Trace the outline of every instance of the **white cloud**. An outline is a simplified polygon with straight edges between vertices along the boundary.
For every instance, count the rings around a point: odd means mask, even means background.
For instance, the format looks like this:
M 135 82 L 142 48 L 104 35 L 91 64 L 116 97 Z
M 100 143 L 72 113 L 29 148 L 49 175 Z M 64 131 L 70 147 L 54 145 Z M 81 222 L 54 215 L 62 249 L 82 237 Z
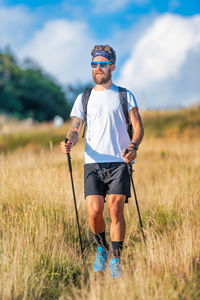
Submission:
M 91 78 L 91 73 L 89 64 L 90 60 L 90 53 L 93 45 L 97 43 L 93 41 L 89 33 L 89 29 L 85 23 L 78 21 L 70 21 L 63 19 L 46 22 L 41 26 L 41 16 L 30 12 L 25 6 L 20 5 L 11 7 L 0 6 L 0 48 L 4 48 L 5 46 L 9 45 L 14 52 L 21 60 L 26 57 L 33 58 L 46 71 L 53 75 L 62 83 L 67 83 L 77 81 L 88 82 Z
M 45 70 L 53 74 L 62 83 L 78 81 L 88 81 L 91 77 L 89 64 L 90 60 L 90 53 L 94 43 L 88 33 L 89 31 L 85 23 L 70 21 L 60 19 L 46 23 L 42 29 L 37 31 L 28 43 L 20 50 L 20 58 L 27 57 L 27 56 L 33 58 L 46 69 Z
M 94 41 L 89 32 L 90 30 L 85 23 L 78 21 L 69 21 L 66 19 L 49 21 L 43 20 L 40 14 L 31 13 L 26 6 L 16 6 L 10 7 L 0 6 L 0 18 L 1 22 L 0 27 L 0 47 L 3 47 L 9 44 L 16 55 L 21 59 L 28 57 L 32 58 L 42 66 L 47 71 L 59 79 L 62 83 L 66 83 L 84 79 L 85 82 L 91 79 L 91 74 L 88 63 L 90 59 L 90 51 L 95 44 L 113 44 L 117 51 L 117 60 L 129 51 L 131 45 L 130 40 L 128 44 L 130 31 L 124 33 L 124 31 L 117 29 L 110 40 L 110 38 L 105 41 Z M 121 54 L 118 55 L 119 51 L 121 46 Z M 63 6 L 68 4 L 63 1 Z M 72 6 L 67 8 L 72 10 Z M 143 27 L 140 23 L 139 28 Z M 122 2 L 123 5 L 127 2 Z M 138 27 L 134 30 L 137 31 Z M 125 41 L 123 40 L 125 36 Z
M 1 47 L 3 46 L 10 45 L 14 47 L 12 48 L 18 48 L 25 40 L 32 30 L 34 22 L 34 18 L 31 14 L 26 7 L 19 5 L 20 6 L 10 7 L 0 6 L 0 43 Z
M 200 100 L 200 86 L 197 82 L 193 83 L 192 74 L 199 71 L 200 64 L 196 57 L 200 57 L 200 15 L 187 18 L 174 15 L 167 14 L 157 18 L 149 28 L 132 48 L 130 57 L 127 60 L 122 68 L 119 80 L 120 84 L 135 90 L 141 98 L 143 94 L 147 100 L 146 106 L 166 106 L 188 101 L 192 102 Z M 191 60 L 192 56 L 195 61 Z M 187 64 L 190 59 L 191 63 Z

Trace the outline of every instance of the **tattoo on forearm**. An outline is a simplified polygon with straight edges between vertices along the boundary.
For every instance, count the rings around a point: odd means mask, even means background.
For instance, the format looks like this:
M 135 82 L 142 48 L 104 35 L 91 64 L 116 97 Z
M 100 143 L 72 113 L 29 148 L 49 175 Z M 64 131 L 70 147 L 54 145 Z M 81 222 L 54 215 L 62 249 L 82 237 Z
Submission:
M 79 134 L 82 126 L 83 121 L 79 118 L 73 118 L 72 125 L 68 133 L 67 132 L 67 136 L 71 141 L 73 146 L 74 145 L 77 143 Z
M 72 128 L 68 133 L 67 136 L 70 140 L 73 146 L 74 145 L 77 143 L 78 139 L 78 134 L 75 130 L 74 132 Z
M 79 129 L 81 124 L 81 120 L 77 118 L 73 120 L 72 124 L 72 128 L 74 128 L 78 130 Z

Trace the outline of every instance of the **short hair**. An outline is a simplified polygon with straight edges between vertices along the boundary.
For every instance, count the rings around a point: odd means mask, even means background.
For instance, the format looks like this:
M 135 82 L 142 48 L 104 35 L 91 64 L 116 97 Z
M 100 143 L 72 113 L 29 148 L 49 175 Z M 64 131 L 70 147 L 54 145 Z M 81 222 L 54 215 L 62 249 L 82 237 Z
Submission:
M 91 56 L 93 56 L 94 52 L 98 50 L 103 50 L 109 53 L 111 56 L 114 62 L 115 65 L 116 59 L 116 54 L 114 49 L 108 45 L 95 45 L 91 53 Z

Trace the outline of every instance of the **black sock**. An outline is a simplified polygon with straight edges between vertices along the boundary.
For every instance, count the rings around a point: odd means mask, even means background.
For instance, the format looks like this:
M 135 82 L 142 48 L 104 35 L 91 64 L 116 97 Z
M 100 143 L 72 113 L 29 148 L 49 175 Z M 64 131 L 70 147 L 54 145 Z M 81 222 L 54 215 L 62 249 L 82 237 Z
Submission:
M 104 232 L 97 234 L 93 234 L 98 246 L 104 247 L 107 251 L 109 248 L 109 246 L 107 242 L 106 243 L 105 230 Z
M 112 244 L 113 256 L 117 258 L 120 258 L 123 247 L 123 241 L 119 241 L 121 242 L 112 242 Z

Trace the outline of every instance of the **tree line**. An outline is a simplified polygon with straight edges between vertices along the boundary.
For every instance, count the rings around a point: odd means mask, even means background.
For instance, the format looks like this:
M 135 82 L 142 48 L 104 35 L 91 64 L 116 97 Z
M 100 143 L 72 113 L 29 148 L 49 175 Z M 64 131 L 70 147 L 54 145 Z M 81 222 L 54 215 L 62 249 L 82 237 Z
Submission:
M 30 59 L 24 60 L 23 64 L 19 64 L 14 54 L 8 49 L 0 51 L 0 114 L 6 114 L 19 119 L 31 118 L 39 122 L 52 120 L 56 115 L 60 115 L 64 119 L 70 118 L 69 117 L 73 102 L 78 94 L 83 91 L 86 86 L 79 84 L 74 86 L 70 85 L 66 86 L 64 90 L 56 81 L 53 77 L 45 73 L 40 66 Z

